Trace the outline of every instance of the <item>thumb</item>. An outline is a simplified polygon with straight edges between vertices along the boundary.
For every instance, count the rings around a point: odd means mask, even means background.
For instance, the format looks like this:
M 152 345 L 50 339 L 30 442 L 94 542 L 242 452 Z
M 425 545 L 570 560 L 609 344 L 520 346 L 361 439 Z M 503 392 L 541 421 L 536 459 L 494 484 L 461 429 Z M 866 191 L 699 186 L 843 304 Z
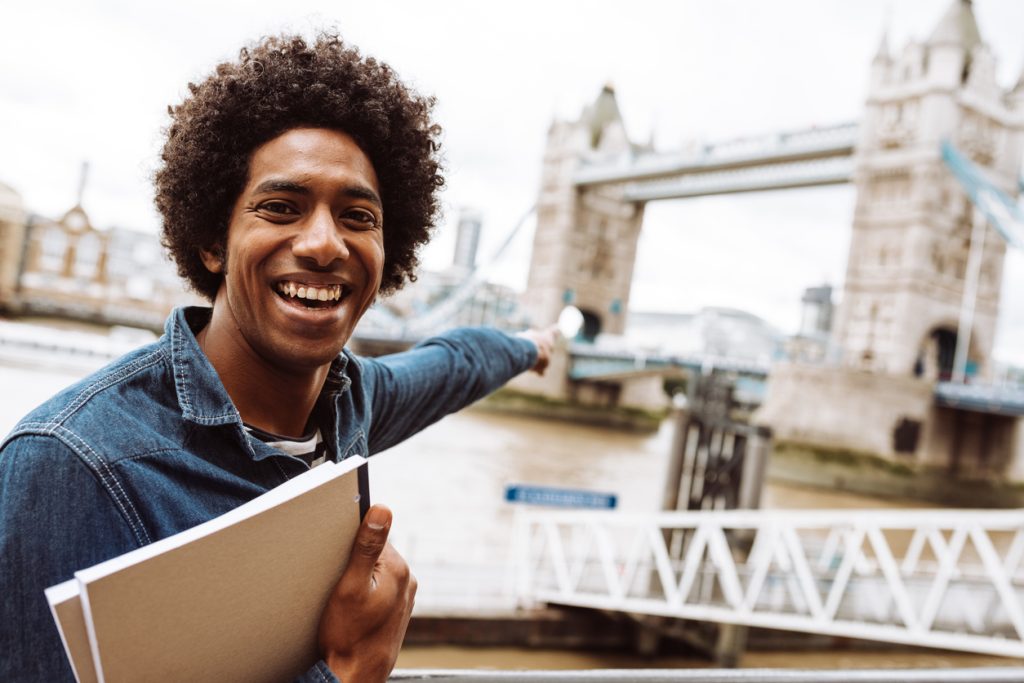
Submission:
M 392 513 L 388 507 L 381 505 L 375 505 L 370 507 L 362 522 L 355 539 L 348 565 L 345 574 L 354 576 L 358 580 L 369 583 L 378 559 L 385 547 L 392 522 Z

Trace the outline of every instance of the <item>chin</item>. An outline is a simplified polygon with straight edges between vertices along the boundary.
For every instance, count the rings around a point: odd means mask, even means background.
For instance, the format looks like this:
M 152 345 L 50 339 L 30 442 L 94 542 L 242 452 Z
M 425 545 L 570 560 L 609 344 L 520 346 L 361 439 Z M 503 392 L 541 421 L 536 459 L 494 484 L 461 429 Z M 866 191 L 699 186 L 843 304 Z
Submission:
M 276 359 L 279 365 L 298 370 L 315 370 L 329 364 L 335 360 L 341 352 L 347 337 L 343 342 L 339 341 L 328 344 L 322 343 L 314 345 L 318 348 L 312 348 L 293 347 L 285 349 L 278 349 L 270 356 Z

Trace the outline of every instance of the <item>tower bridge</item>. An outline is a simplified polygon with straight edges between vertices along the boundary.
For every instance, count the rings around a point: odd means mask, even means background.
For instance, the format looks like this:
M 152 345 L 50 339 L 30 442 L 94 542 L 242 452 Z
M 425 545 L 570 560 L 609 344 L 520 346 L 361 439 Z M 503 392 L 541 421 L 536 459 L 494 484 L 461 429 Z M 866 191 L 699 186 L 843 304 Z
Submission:
M 564 305 L 573 304 L 583 312 L 590 331 L 622 332 L 645 203 L 655 200 L 844 183 L 857 189 L 845 289 L 834 340 L 836 359 L 824 364 L 778 363 L 771 367 L 766 400 L 755 416 L 757 428 L 734 431 L 692 418 L 677 425 L 662 514 L 636 516 L 591 512 L 538 512 L 521 515 L 517 538 L 520 599 L 663 617 L 810 632 L 1024 657 L 1024 595 L 1019 561 L 1024 554 L 1024 518 L 1020 510 L 986 513 L 921 511 L 892 513 L 721 510 L 720 501 L 702 494 L 743 478 L 748 460 L 763 471 L 765 446 L 746 446 L 765 437 L 814 454 L 875 459 L 906 470 L 918 495 L 930 493 L 927 474 L 966 488 L 981 479 L 1024 480 L 1024 391 L 987 387 L 1006 245 L 1016 240 L 983 205 L 972 182 L 988 183 L 991 194 L 1017 195 L 1024 147 L 1024 77 L 1005 91 L 994 80 L 994 57 L 983 42 L 969 0 L 955 0 L 928 38 L 892 56 L 884 39 L 873 61 L 866 110 L 861 122 L 706 145 L 681 153 L 661 153 L 629 142 L 611 88 L 575 121 L 553 123 L 549 134 L 526 302 L 537 322 L 552 321 Z M 548 390 L 562 391 L 567 383 L 639 377 L 652 365 L 688 367 L 683 359 L 630 359 L 588 354 L 574 347 L 566 375 L 549 380 Z M 818 476 L 826 457 L 801 474 L 805 483 Z M 1022 218 L 1010 200 L 1000 200 L 999 210 Z M 966 183 L 965 164 L 980 170 Z M 700 359 L 690 359 L 689 370 L 700 372 Z M 854 467 L 842 476 L 863 477 Z
M 970 1 L 954 0 L 926 38 L 893 51 L 883 38 L 871 64 L 864 115 L 856 122 L 753 136 L 666 152 L 629 140 L 613 89 L 607 86 L 577 120 L 555 121 L 549 129 L 537 207 L 537 227 L 524 306 L 534 324 L 552 323 L 567 304 L 584 314 L 584 337 L 623 333 L 629 307 L 637 245 L 648 201 L 850 183 L 856 192 L 843 297 L 831 338 L 832 355 L 825 364 L 776 363 L 772 368 L 766 399 L 757 417 L 783 442 L 860 454 L 915 467 L 969 471 L 974 475 L 1024 479 L 1024 421 L 1020 421 L 1019 393 L 983 389 L 992 378 L 992 357 L 1008 234 L 992 229 L 1000 223 L 960 173 L 965 163 L 995 192 L 1012 198 L 1018 195 L 1024 143 L 1024 75 L 1009 89 L 997 84 L 994 56 L 983 40 Z M 542 380 L 523 378 L 520 388 L 557 397 L 576 396 L 579 383 L 629 380 L 628 359 L 596 359 L 575 348 L 560 372 Z M 1024 221 L 1011 198 L 997 207 Z M 966 380 L 973 387 L 968 393 L 951 387 Z M 633 377 L 658 389 L 644 371 Z

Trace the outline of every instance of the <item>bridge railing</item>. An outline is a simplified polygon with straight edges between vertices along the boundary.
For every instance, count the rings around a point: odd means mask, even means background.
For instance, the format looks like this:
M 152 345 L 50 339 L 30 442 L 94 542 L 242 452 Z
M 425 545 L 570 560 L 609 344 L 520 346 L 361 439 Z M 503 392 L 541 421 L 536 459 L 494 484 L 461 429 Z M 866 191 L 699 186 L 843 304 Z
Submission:
M 517 589 L 521 604 L 551 603 L 712 622 L 816 633 L 1024 658 L 1024 511 L 863 511 L 734 511 L 663 512 L 646 516 L 596 512 L 523 512 L 516 529 Z
M 512 681 L 528 681 L 538 683 L 592 683 L 596 682 L 663 683 L 877 683 L 1018 683 L 1024 679 L 1024 667 L 995 667 L 989 668 L 894 670 L 855 670 L 710 669 L 553 671 L 397 670 L 389 679 L 393 681 L 430 681 L 434 683 L 508 683 Z

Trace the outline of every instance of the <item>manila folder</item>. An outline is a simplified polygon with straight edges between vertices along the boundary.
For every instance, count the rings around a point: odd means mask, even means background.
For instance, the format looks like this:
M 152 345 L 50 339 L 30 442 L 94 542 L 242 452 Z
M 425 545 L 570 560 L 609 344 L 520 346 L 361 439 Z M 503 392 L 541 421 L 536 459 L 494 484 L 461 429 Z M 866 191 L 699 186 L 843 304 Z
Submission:
M 98 679 L 107 683 L 122 681 L 289 681 L 310 668 L 318 660 L 317 633 L 322 609 L 345 567 L 363 514 L 369 503 L 365 460 L 357 456 L 318 466 L 218 518 L 77 573 L 83 610 Z

